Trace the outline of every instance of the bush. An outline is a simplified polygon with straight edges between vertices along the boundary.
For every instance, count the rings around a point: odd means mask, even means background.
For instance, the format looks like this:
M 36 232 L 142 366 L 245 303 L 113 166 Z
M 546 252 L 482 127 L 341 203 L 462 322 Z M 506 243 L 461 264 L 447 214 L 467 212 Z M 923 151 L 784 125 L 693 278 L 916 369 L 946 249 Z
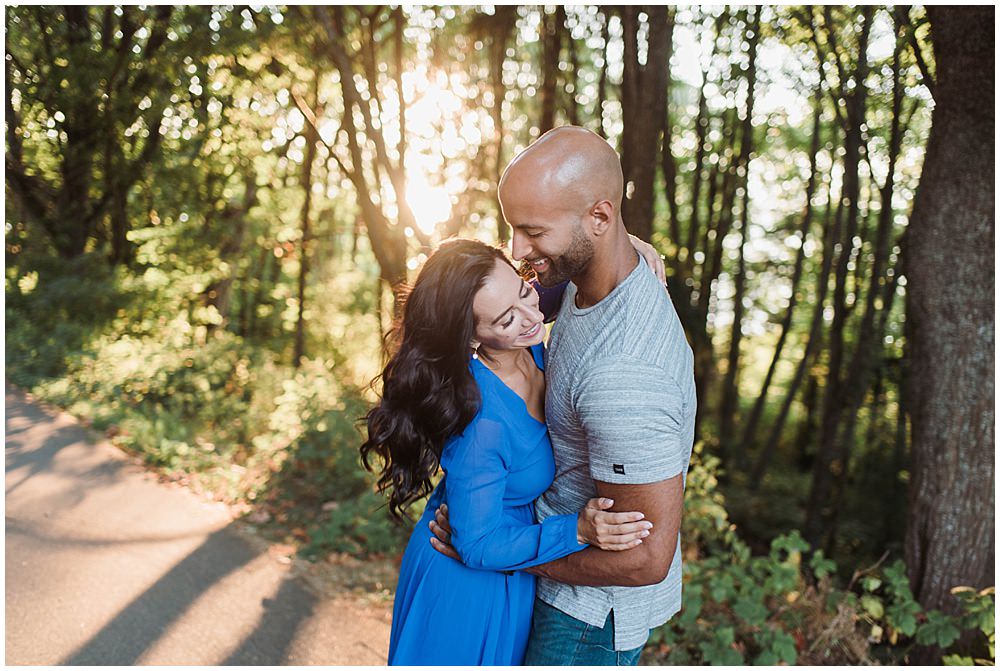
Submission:
M 206 288 L 221 277 L 219 264 L 208 258 L 193 264 L 173 252 L 161 230 L 146 229 L 138 239 L 136 268 L 110 267 L 104 260 L 85 256 L 71 263 L 45 255 L 14 259 L 6 271 L 7 368 L 10 379 L 107 433 L 115 443 L 165 473 L 228 502 L 259 505 L 257 519 L 274 519 L 265 532 L 300 544 L 311 556 L 322 552 L 387 553 L 400 546 L 406 531 L 392 524 L 359 461 L 358 450 L 362 437 L 355 422 L 368 408 L 363 394 L 352 382 L 362 374 L 368 378 L 373 359 L 371 345 L 377 342 L 377 320 L 354 313 L 369 306 L 359 302 L 358 274 L 342 277 L 339 303 L 317 316 L 320 358 L 306 358 L 296 367 L 279 363 L 280 354 L 226 330 L 221 314 L 203 298 Z
M 836 664 L 903 663 L 914 646 L 938 646 L 946 651 L 965 632 L 979 636 L 991 660 L 994 656 L 994 589 L 977 591 L 957 587 L 955 592 L 963 605 L 963 615 L 952 616 L 936 611 L 924 612 L 911 593 L 903 562 L 857 571 L 847 588 L 835 587 L 836 565 L 819 551 L 813 552 L 797 531 L 775 538 L 767 555 L 754 557 L 729 521 L 723 496 L 717 491 L 718 458 L 702 455 L 702 445 L 697 445 L 687 481 L 683 534 L 685 549 L 683 610 L 665 625 L 653 631 L 646 652 L 648 661 L 664 664 Z M 973 658 L 952 654 L 944 656 L 947 663 L 973 663 Z

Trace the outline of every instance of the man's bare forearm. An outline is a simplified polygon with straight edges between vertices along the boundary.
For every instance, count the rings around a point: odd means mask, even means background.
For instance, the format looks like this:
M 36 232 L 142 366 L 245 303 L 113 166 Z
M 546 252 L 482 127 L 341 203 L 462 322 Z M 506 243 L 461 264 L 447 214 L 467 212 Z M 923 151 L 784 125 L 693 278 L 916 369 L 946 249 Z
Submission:
M 665 578 L 676 550 L 683 502 L 683 482 L 680 475 L 666 481 L 644 485 L 613 485 L 596 481 L 599 496 L 615 499 L 613 510 L 637 510 L 643 512 L 654 525 L 649 536 L 638 547 L 618 552 L 605 551 L 591 547 L 551 562 L 527 569 L 530 573 L 568 584 L 586 586 L 639 586 L 659 583 Z
M 562 583 L 584 586 L 641 586 L 661 582 L 665 576 L 658 568 L 664 555 L 655 556 L 643 546 L 619 552 L 611 552 L 592 547 L 545 564 L 525 569 L 530 573 Z M 665 556 L 672 558 L 676 547 L 676 538 Z

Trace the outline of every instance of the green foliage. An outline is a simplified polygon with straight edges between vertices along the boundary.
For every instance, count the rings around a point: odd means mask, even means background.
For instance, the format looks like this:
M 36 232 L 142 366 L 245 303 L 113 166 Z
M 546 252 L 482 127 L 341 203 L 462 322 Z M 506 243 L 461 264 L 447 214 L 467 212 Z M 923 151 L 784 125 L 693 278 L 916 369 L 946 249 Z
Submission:
M 358 422 L 369 402 L 355 385 L 375 342 L 373 321 L 351 313 L 350 305 L 360 305 L 358 272 L 346 275 L 354 283 L 336 300 L 324 326 L 353 334 L 343 345 L 352 362 L 327 340 L 321 342 L 326 357 L 303 359 L 297 369 L 281 362 L 279 356 L 227 330 L 216 308 L 204 300 L 205 289 L 217 278 L 215 260 L 180 253 L 164 228 L 136 233 L 137 260 L 147 267 L 137 274 L 86 256 L 64 269 L 42 255 L 22 256 L 6 270 L 7 366 L 10 379 L 81 417 L 152 466 L 228 502 L 259 505 L 274 522 L 267 531 L 273 536 L 302 543 L 311 557 L 323 552 L 390 553 L 400 548 L 406 531 L 393 524 L 373 490 L 373 478 L 360 467 Z M 162 226 L 175 229 L 187 225 L 177 221 Z
M 377 554 L 392 554 L 401 552 L 408 537 L 406 530 L 393 523 L 386 513 L 384 497 L 368 489 L 357 498 L 345 500 L 330 508 L 326 515 L 318 520 L 309 542 L 302 550 L 303 555 L 314 558 L 329 552 L 346 552 L 354 555 Z
M 69 262 L 47 258 L 34 259 L 30 264 L 14 265 L 8 256 L 5 279 L 6 368 L 10 381 L 29 388 L 41 380 L 61 375 L 66 371 L 69 357 L 80 352 L 91 337 L 122 311 L 128 309 L 134 297 L 120 287 L 121 271 L 109 268 L 102 260 L 91 256 L 84 256 Z
M 651 662 L 671 664 L 868 664 L 878 660 L 902 664 L 914 645 L 936 645 L 946 650 L 957 642 L 962 631 L 977 630 L 985 636 L 991 660 L 994 655 L 994 589 L 977 591 L 958 587 L 954 592 L 963 605 L 963 615 L 953 616 L 937 611 L 925 612 L 913 598 L 903 561 L 856 572 L 851 588 L 839 588 L 832 582 L 838 567 L 820 551 L 813 552 L 797 531 L 774 538 L 766 555 L 754 557 L 729 522 L 724 499 L 717 490 L 719 461 L 714 458 L 699 459 L 700 445 L 693 459 L 686 490 L 684 587 L 682 610 L 665 625 L 653 631 L 647 653 Z M 952 654 L 944 660 L 950 663 L 972 663 L 972 658 Z M 691 520 L 693 510 L 714 515 L 714 519 Z

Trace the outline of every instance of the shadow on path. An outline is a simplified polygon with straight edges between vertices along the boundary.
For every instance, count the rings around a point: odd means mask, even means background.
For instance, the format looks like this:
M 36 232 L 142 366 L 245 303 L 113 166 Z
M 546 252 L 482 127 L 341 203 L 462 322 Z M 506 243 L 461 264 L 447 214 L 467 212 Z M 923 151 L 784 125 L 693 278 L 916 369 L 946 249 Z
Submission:
M 19 581 L 24 590 L 7 590 L 8 656 L 16 635 L 16 658 L 69 665 L 132 665 L 168 659 L 190 664 L 288 665 L 297 633 L 319 610 L 319 598 L 285 569 L 260 568 L 261 551 L 241 536 L 233 523 L 220 528 L 211 516 L 202 518 L 196 507 L 150 483 L 143 484 L 142 473 L 104 447 L 93 444 L 93 436 L 77 424 L 67 425 L 8 384 L 5 390 L 5 426 L 7 580 Z M 112 594 L 122 578 L 112 572 L 123 570 L 148 577 L 127 603 L 82 644 L 67 630 L 53 630 L 52 608 L 80 608 L 79 619 L 69 614 L 74 626 L 86 620 L 87 599 L 101 598 L 103 585 Z M 149 550 L 136 552 L 128 547 L 182 541 L 196 535 L 205 539 L 192 550 L 170 555 L 183 558 L 172 565 L 148 561 Z M 51 584 L 45 573 L 55 570 L 70 591 L 74 580 L 85 580 L 78 593 L 33 593 L 30 584 Z M 219 583 L 245 569 L 248 579 Z M 108 551 L 114 562 L 93 561 Z M 243 617 L 226 618 L 226 614 L 243 612 Z M 217 529 L 206 536 L 206 525 Z M 254 621 L 246 611 L 260 614 Z M 205 597 L 221 601 L 204 603 Z M 87 558 L 79 572 L 80 558 Z M 46 649 L 56 653 L 46 658 Z
M 280 665 L 286 663 L 288 650 L 298 628 L 304 620 L 312 615 L 316 598 L 291 579 L 286 576 L 274 598 L 264 599 L 265 612 L 254 630 L 226 660 L 223 665 Z
M 84 645 L 61 663 L 69 665 L 134 665 L 187 610 L 197 600 L 213 585 L 259 556 L 231 531 L 223 529 L 210 535 L 206 541 L 136 598 Z M 315 597 L 286 577 L 274 598 L 264 600 L 265 613 L 256 628 L 230 656 L 225 664 L 281 665 L 301 621 L 311 614 Z

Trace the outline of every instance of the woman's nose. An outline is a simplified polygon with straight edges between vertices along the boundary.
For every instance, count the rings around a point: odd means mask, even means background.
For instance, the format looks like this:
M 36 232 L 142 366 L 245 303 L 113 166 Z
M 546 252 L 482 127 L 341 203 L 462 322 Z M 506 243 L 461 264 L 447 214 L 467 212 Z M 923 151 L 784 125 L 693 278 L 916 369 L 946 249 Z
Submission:
M 533 304 L 526 306 L 525 312 L 524 323 L 529 326 L 543 320 L 544 315 L 538 310 L 537 301 Z

